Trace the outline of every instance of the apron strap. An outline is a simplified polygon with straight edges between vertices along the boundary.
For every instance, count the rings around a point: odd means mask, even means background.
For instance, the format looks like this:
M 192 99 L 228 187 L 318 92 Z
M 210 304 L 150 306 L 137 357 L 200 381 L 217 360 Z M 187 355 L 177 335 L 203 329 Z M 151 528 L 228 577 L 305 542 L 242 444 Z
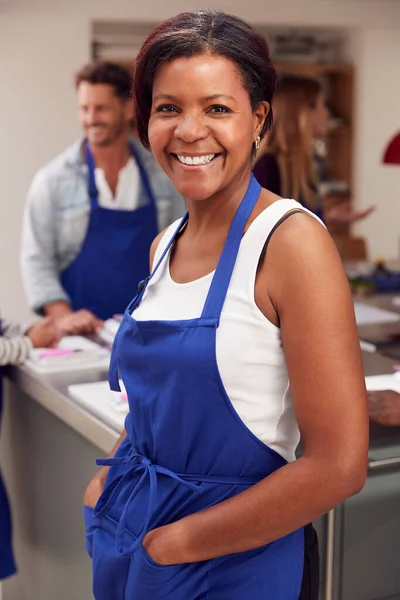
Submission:
M 173 235 L 167 245 L 156 265 L 154 267 L 151 274 L 148 279 L 150 281 L 153 277 L 157 271 L 174 242 L 176 238 L 188 219 L 188 212 L 186 212 L 180 221 L 180 222 Z
M 98 208 L 98 192 L 95 179 L 95 164 L 94 159 L 89 146 L 89 142 L 86 142 L 85 147 L 85 155 L 88 168 L 88 191 L 92 210 Z
M 85 143 L 85 155 L 88 168 L 88 191 L 90 199 L 91 207 L 93 209 L 98 208 L 98 191 L 95 179 L 95 162 L 88 142 Z M 150 204 L 156 211 L 156 202 L 154 194 L 151 187 L 149 178 L 143 163 L 139 155 L 132 142 L 128 143 L 131 156 L 134 158 L 138 167 L 140 176 L 140 180 L 143 185 Z
M 259 197 L 262 188 L 253 175 L 251 175 L 249 185 L 242 201 L 237 209 L 228 233 L 228 235 L 215 272 L 211 284 L 202 313 L 201 318 L 213 318 L 219 320 L 220 316 L 235 264 L 243 234 L 244 228 L 250 216 Z
M 153 268 L 151 274 L 144 280 L 139 283 L 138 291 L 136 295 L 128 307 L 127 311 L 130 315 L 137 307 L 141 301 L 147 286 L 149 282 L 153 277 L 157 271 L 174 242 L 177 236 L 187 221 L 188 219 L 188 212 L 186 212 L 182 218 L 179 224 L 157 263 Z
M 156 203 L 155 196 L 153 192 L 147 172 L 145 168 L 142 160 L 139 155 L 133 143 L 129 141 L 129 146 L 131 155 L 135 160 L 139 169 L 140 177 L 142 183 L 145 189 L 146 193 L 148 197 L 149 203 L 156 210 Z
M 221 255 L 208 293 L 201 317 L 208 319 L 219 319 L 231 278 L 239 249 L 245 226 L 252 212 L 257 201 L 262 188 L 252 174 L 249 185 L 245 195 L 236 212 L 228 234 L 226 242 Z M 140 303 L 146 288 L 149 282 L 155 274 L 175 240 L 178 234 L 189 218 L 187 211 L 175 231 L 163 253 L 148 278 L 140 282 L 138 292 L 127 309 L 130 315 Z

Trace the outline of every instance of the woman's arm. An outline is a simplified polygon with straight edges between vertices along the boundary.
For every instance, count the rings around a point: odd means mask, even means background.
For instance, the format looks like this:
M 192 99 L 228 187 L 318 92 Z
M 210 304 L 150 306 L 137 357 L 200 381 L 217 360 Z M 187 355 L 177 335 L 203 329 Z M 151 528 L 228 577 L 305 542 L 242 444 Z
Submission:
M 96 472 L 94 476 L 89 483 L 84 493 L 83 500 L 83 504 L 90 507 L 94 508 L 103 490 L 106 478 L 110 467 L 106 466 L 101 466 Z M 126 430 L 124 429 L 111 451 L 109 455 L 110 458 L 115 456 L 115 454 L 123 441 L 126 438 L 127 434 Z
M 28 358 L 33 346 L 31 341 L 28 336 L 19 335 L 12 338 L 4 337 L 0 337 L 0 366 L 13 365 L 21 364 Z
M 59 330 L 51 319 L 47 318 L 36 322 L 27 329 L 18 323 L 11 321 L 2 320 L 2 336 L 0 336 L 0 366 L 13 365 L 22 364 L 30 355 L 32 348 L 54 346 L 59 342 L 60 336 Z
M 142 543 L 155 561 L 163 564 L 198 561 L 259 547 L 304 526 L 361 489 L 366 478 L 368 446 L 368 423 L 365 386 L 358 338 L 351 296 L 336 248 L 326 230 L 309 216 L 296 214 L 285 221 L 272 236 L 256 285 L 256 300 L 261 310 L 273 320 L 279 317 L 283 347 L 287 363 L 295 411 L 302 437 L 304 450 L 301 458 L 285 466 L 247 490 L 219 504 L 149 533 Z
M 2 318 L 1 320 L 2 334 L 5 337 L 10 339 L 14 337 L 23 337 L 25 334 L 28 328 L 20 323 L 16 321 L 11 320 Z

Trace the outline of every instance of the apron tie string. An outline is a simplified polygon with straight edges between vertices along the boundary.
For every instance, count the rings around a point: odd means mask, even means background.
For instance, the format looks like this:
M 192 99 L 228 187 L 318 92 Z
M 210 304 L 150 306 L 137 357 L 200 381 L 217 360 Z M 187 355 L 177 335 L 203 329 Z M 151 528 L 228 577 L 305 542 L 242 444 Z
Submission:
M 250 486 L 258 482 L 262 478 L 238 477 L 222 477 L 218 476 L 175 473 L 169 469 L 153 463 L 146 456 L 132 452 L 124 457 L 97 459 L 97 464 L 101 466 L 127 465 L 127 469 L 124 473 L 105 488 L 93 512 L 93 517 L 101 517 L 108 513 L 114 504 L 120 491 L 126 483 L 136 475 L 142 473 L 140 478 L 130 494 L 121 515 L 117 528 L 116 538 L 117 552 L 121 555 L 133 554 L 141 544 L 149 529 L 150 521 L 156 507 L 157 483 L 157 474 L 167 476 L 184 485 L 196 493 L 200 493 L 203 485 L 191 481 L 227 485 L 239 485 Z M 129 507 L 145 483 L 147 478 L 149 482 L 149 493 L 148 506 L 143 526 L 136 539 L 128 547 L 124 543 L 124 539 Z
M 149 530 L 149 524 L 155 508 L 157 485 L 157 473 L 168 476 L 197 493 L 201 492 L 201 485 L 191 483 L 172 471 L 159 465 L 154 464 L 146 457 L 142 455 L 133 453 L 125 457 L 98 459 L 97 464 L 103 466 L 121 465 L 122 464 L 130 465 L 124 474 L 118 478 L 105 489 L 96 506 L 93 513 L 94 517 L 101 517 L 113 506 L 120 490 L 128 480 L 137 474 L 143 473 L 132 491 L 126 503 L 120 518 L 117 528 L 116 543 L 117 541 L 117 550 L 120 555 L 124 555 L 132 553 L 140 546 L 145 536 Z M 143 526 L 136 540 L 128 546 L 124 546 L 124 536 L 129 507 L 136 496 L 143 487 L 147 478 L 149 481 L 149 496 L 147 512 Z

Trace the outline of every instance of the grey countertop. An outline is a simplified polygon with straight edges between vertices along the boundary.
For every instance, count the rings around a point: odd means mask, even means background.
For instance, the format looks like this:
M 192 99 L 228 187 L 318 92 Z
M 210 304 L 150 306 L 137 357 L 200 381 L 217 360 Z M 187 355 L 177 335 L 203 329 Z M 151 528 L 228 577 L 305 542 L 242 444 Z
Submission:
M 6 374 L 17 387 L 54 415 L 104 452 L 109 453 L 119 436 L 120 431 L 115 430 L 75 402 L 68 394 L 68 386 L 73 384 L 88 383 L 107 380 L 107 370 L 91 369 L 47 375 L 37 374 L 23 366 L 16 366 L 7 368 Z
M 387 427 L 370 422 L 370 460 L 400 456 L 400 427 Z M 372 353 L 362 352 L 365 375 L 369 376 L 372 375 L 389 374 L 393 372 L 393 360 L 383 356 L 376 352 Z
M 68 386 L 72 384 L 87 383 L 107 380 L 107 370 L 81 370 L 73 372 L 44 375 L 34 373 L 23 366 L 8 368 L 6 372 L 11 381 L 21 390 L 62 421 L 106 453 L 110 451 L 119 436 L 119 432 L 76 403 L 68 394 Z M 370 431 L 370 459 L 377 460 L 396 456 L 400 456 L 400 427 L 383 427 L 371 422 Z M 391 373 L 394 361 L 379 354 L 363 352 L 364 369 L 366 375 L 375 375 L 387 373 Z

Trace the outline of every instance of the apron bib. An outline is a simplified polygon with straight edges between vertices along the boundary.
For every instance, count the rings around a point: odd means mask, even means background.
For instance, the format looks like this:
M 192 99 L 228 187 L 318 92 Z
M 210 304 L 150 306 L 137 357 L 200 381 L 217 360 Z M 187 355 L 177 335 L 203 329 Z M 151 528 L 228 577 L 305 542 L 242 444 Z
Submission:
M 73 310 L 88 309 L 101 319 L 107 319 L 118 313 L 123 313 L 134 293 L 138 283 L 149 274 L 149 253 L 151 244 L 158 232 L 156 207 L 155 200 L 146 171 L 133 145 L 130 145 L 130 150 L 139 168 L 142 187 L 148 198 L 148 204 L 132 211 L 106 209 L 98 205 L 98 192 L 95 181 L 95 165 L 88 143 L 85 148 L 89 177 L 89 192 L 91 209 L 87 233 L 81 251 L 75 259 L 60 275 L 62 285 L 69 296 Z
M 135 321 L 134 311 L 141 301 L 146 285 L 146 281 L 125 313 L 114 343 L 110 368 L 111 389 L 119 390 L 119 376 L 124 381 L 129 400 L 130 412 L 126 420 L 127 438 L 123 441 L 114 458 L 99 460 L 98 464 L 111 465 L 105 488 L 94 510 L 85 507 L 88 549 L 93 559 L 95 600 L 159 600 L 163 599 L 186 600 L 298 600 L 303 570 L 304 539 L 303 528 L 258 549 L 196 563 L 163 566 L 154 562 L 142 546 L 142 540 L 149 530 L 177 520 L 236 495 L 286 464 L 284 459 L 255 436 L 240 419 L 225 391 L 216 362 L 216 332 L 245 226 L 262 189 L 252 176 L 246 194 L 235 215 L 200 318 L 178 321 Z M 165 257 L 179 230 L 187 219 L 186 215 L 154 270 L 153 275 Z

